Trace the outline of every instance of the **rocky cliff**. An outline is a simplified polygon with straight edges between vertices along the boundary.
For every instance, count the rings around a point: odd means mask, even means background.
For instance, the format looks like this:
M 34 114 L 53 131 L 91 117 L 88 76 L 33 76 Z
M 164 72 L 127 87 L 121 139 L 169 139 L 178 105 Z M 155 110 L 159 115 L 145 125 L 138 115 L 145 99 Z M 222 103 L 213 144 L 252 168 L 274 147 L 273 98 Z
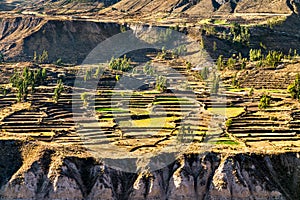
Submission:
M 181 199 L 235 199 L 300 199 L 300 162 L 299 153 L 287 153 L 275 155 L 249 154 L 231 154 L 219 153 L 191 154 L 182 156 L 167 166 L 152 172 L 143 170 L 136 173 L 130 173 L 107 166 L 105 161 L 97 161 L 81 149 L 73 147 L 54 147 L 33 142 L 22 142 L 11 140 L 9 141 L 1 141 L 0 184 L 1 189 L 0 198 L 7 199 L 68 199 L 73 200 L 78 199 L 115 199 L 119 200 L 126 199 L 172 199 L 176 200 Z
M 25 17 L 7 18 L 0 20 L 0 48 L 7 60 L 12 60 L 16 61 L 21 60 L 32 60 L 35 50 L 39 56 L 44 50 L 47 50 L 49 56 L 48 60 L 51 62 L 55 62 L 59 57 L 63 62 L 76 63 L 82 61 L 89 52 L 99 44 L 99 43 L 115 34 L 120 33 L 120 25 L 115 23 L 102 23 L 78 21 L 69 21 L 51 20 L 30 16 L 23 16 Z

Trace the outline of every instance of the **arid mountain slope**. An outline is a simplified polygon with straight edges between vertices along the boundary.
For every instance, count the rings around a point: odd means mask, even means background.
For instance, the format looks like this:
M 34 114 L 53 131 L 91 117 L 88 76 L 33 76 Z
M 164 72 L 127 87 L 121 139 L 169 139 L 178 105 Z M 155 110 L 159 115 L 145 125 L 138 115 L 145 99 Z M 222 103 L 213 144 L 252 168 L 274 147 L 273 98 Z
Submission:
M 33 3 L 26 3 L 18 8 L 18 10 L 30 10 L 49 13 L 64 14 L 89 14 L 93 13 L 108 14 L 126 15 L 127 14 L 140 14 L 145 15 L 161 13 L 183 13 L 195 15 L 200 15 L 209 14 L 215 12 L 222 14 L 237 12 L 240 13 L 285 13 L 287 14 L 297 10 L 297 6 L 299 6 L 299 2 L 292 0 L 260 0 L 256 1 L 250 0 L 199 0 L 201 1 L 193 0 L 169 0 L 165 1 L 161 0 L 115 0 L 111 1 L 105 0 L 87 0 L 81 1 L 75 0 L 71 1 L 63 0 L 53 1 L 48 0 L 44 1 L 36 1 Z
M 60 59 L 67 63 L 81 63 L 90 52 L 94 48 L 101 42 L 114 35 L 121 32 L 122 25 L 120 23 L 96 22 L 89 22 L 81 20 L 57 20 L 31 16 L 22 16 L 18 17 L 10 17 L 2 19 L 0 23 L 0 48 L 6 60 L 15 61 L 29 61 L 33 59 L 34 51 L 41 55 L 43 50 L 48 51 L 50 63 Z M 242 52 L 247 57 L 250 48 L 261 48 L 261 44 L 265 45 L 268 50 L 279 50 L 288 53 L 290 48 L 299 50 L 298 42 L 300 35 L 300 30 L 293 28 L 299 26 L 299 17 L 296 15 L 291 15 L 281 22 L 274 25 L 271 28 L 267 26 L 255 26 L 250 28 L 251 37 L 250 38 L 250 45 L 240 47 L 229 41 L 216 36 L 203 34 L 202 27 L 188 27 L 185 31 L 197 39 L 203 39 L 205 44 L 205 48 L 213 58 L 217 58 L 219 53 L 226 56 L 230 56 L 234 53 Z M 142 26 L 134 24 L 128 24 L 128 28 Z M 217 49 L 214 50 L 213 43 L 216 43 Z M 226 31 L 224 27 L 221 31 Z
M 32 17 L 20 17 L 16 18 L 11 18 L 3 19 L 0 23 L 0 48 L 7 60 L 33 60 L 34 51 L 36 51 L 38 55 L 44 50 L 48 51 L 49 57 L 49 61 L 54 62 L 58 59 L 62 59 L 64 62 L 73 63 L 81 62 L 90 51 L 94 48 L 102 41 L 111 36 L 120 32 L 120 25 L 115 23 L 101 23 L 73 21 L 62 21 L 58 20 L 54 21 L 50 20 L 50 21 L 40 18 Z

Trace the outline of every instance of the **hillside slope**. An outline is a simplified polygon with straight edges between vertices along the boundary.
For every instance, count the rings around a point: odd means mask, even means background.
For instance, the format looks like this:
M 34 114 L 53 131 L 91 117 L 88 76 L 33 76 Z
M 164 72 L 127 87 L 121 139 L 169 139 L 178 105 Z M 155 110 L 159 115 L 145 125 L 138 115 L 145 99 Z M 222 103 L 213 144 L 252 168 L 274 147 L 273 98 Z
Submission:
M 219 14 L 226 14 L 235 12 L 240 13 L 281 13 L 288 14 L 294 11 L 297 12 L 298 1 L 290 0 L 260 0 L 256 1 L 250 0 L 199 0 L 201 1 L 193 0 L 166 0 L 168 1 L 160 0 L 115 0 L 111 1 L 105 0 L 83 0 L 85 1 L 74 0 L 70 1 L 66 0 L 59 0 L 57 1 L 48 0 L 44 1 L 36 1 L 33 3 L 26 3 L 17 9 L 20 10 L 32 10 L 41 12 L 61 14 L 76 14 L 80 13 L 89 14 L 93 13 L 125 15 L 128 14 L 154 15 L 158 13 L 183 13 L 195 15 L 203 15 L 215 12 Z

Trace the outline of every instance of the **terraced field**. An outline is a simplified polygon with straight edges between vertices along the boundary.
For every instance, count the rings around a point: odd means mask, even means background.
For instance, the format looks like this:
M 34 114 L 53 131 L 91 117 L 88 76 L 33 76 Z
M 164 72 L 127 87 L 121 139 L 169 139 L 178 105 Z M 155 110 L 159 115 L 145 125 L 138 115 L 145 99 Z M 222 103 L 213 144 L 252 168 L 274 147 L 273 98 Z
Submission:
M 97 81 L 97 87 L 93 94 L 88 90 L 90 81 L 84 81 L 85 73 L 78 73 L 79 66 L 61 68 L 54 65 L 45 65 L 47 72 L 46 84 L 36 88 L 34 93 L 28 95 L 28 99 L 24 107 L 17 106 L 16 89 L 12 88 L 6 95 L 0 95 L 0 108 L 2 112 L 0 127 L 3 137 L 23 137 L 59 145 L 81 145 L 98 151 L 122 154 L 138 155 L 149 152 L 154 153 L 165 151 L 184 145 L 192 147 L 205 145 L 222 146 L 233 148 L 253 147 L 262 142 L 266 142 L 272 146 L 298 147 L 300 128 L 300 113 L 298 104 L 291 99 L 285 88 L 287 82 L 292 82 L 295 72 L 288 67 L 284 69 L 287 76 L 283 85 L 281 78 L 274 79 L 272 70 L 259 72 L 258 76 L 247 82 L 243 73 L 250 74 L 246 70 L 241 72 L 241 82 L 246 88 L 234 88 L 227 84 L 221 84 L 218 95 L 212 95 L 210 91 L 213 84 L 212 80 L 202 80 L 197 71 L 188 70 L 184 61 L 176 58 L 171 62 L 159 59 L 152 55 L 152 64 L 157 67 L 155 73 L 165 75 L 170 83 L 164 92 L 156 89 L 156 80 L 155 76 L 144 74 L 143 70 L 131 72 L 123 72 L 105 69 L 99 80 L 95 77 L 91 77 L 91 82 Z M 262 110 L 257 109 L 261 94 L 266 92 L 270 93 L 273 102 L 269 108 Z M 53 101 L 54 91 L 57 86 L 57 79 L 64 79 L 64 90 L 57 102 Z M 3 86 L 7 86 L 14 67 L 10 64 L 3 68 Z M 264 77 L 264 80 L 273 80 L 265 83 L 270 86 L 260 90 L 263 81 L 259 77 Z M 75 81 L 81 81 L 86 88 L 76 88 Z M 253 94 L 249 95 L 250 86 L 256 89 Z M 228 78 L 223 77 L 224 83 L 228 83 Z M 85 99 L 82 97 L 86 93 Z
M 155 86 L 156 78 L 135 73 L 120 73 L 120 81 L 116 80 L 116 71 L 107 70 L 98 83 L 96 94 L 86 100 L 82 100 L 82 93 L 74 93 L 71 86 L 74 82 L 76 71 L 78 67 L 68 67 L 65 71 L 54 65 L 42 66 L 47 68 L 47 80 L 45 84 L 36 88 L 34 93 L 28 95 L 29 106 L 25 108 L 13 109 L 6 113 L 3 112 L 0 128 L 5 137 L 23 137 L 61 145 L 84 145 L 89 148 L 111 148 L 115 147 L 119 151 L 135 153 L 155 151 L 165 147 L 171 148 L 182 143 L 207 143 L 210 139 L 219 137 L 223 126 L 224 117 L 219 117 L 205 109 L 213 107 L 224 108 L 231 103 L 226 101 L 225 96 L 210 97 L 209 92 L 211 83 L 202 81 L 194 75 L 195 72 L 188 71 L 183 61 L 179 61 L 171 66 L 172 72 L 168 72 L 168 79 L 170 84 L 165 92 L 156 90 Z M 2 109 L 17 104 L 16 89 L 12 89 L 8 94 L 0 96 Z M 53 100 L 54 92 L 58 78 L 64 79 L 64 90 L 56 104 Z M 134 89 L 126 88 L 123 83 L 127 80 L 135 81 L 142 84 L 142 88 Z M 4 73 L 3 80 L 6 85 L 12 73 Z M 165 65 L 165 61 L 155 60 L 158 64 Z M 84 74 L 75 78 L 83 81 Z M 9 66 L 10 72 L 15 67 Z
M 228 124 L 227 132 L 239 141 L 244 143 L 248 146 L 271 145 L 275 148 L 282 148 L 289 149 L 294 147 L 298 147 L 300 138 L 299 135 L 299 102 L 292 100 L 286 89 L 289 84 L 292 83 L 295 77 L 297 67 L 293 68 L 288 66 L 278 72 L 274 69 L 261 70 L 250 74 L 247 71 L 248 76 L 242 73 L 243 78 L 239 79 L 246 88 L 252 87 L 253 88 L 257 88 L 252 96 L 249 96 L 247 101 L 244 97 L 244 105 L 247 106 L 247 111 L 238 116 L 231 118 Z M 266 93 L 268 93 L 271 97 L 271 105 L 265 109 L 258 109 L 259 97 Z M 246 95 L 249 92 L 245 92 Z

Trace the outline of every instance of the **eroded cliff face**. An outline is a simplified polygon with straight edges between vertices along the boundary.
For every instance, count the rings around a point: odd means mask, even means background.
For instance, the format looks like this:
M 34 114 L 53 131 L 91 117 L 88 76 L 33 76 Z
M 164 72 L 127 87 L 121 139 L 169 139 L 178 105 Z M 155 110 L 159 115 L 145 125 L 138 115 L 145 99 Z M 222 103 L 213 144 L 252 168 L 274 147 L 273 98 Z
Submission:
M 182 156 L 164 168 L 152 172 L 146 171 L 131 173 L 115 169 L 101 161 L 98 161 L 77 149 L 45 146 L 31 142 L 1 141 L 1 148 L 2 157 L 0 170 L 1 178 L 0 183 L 1 189 L 0 198 L 7 199 L 68 199 L 73 200 L 78 199 L 116 199 L 120 200 L 131 199 L 172 199 L 176 200 L 181 199 L 235 199 L 300 199 L 300 161 L 298 153 L 288 153 L 276 155 L 239 154 L 227 155 L 218 153 L 192 154 Z
M 7 60 L 22 61 L 33 60 L 34 52 L 37 52 L 37 56 L 41 54 L 44 50 L 48 52 L 48 62 L 54 62 L 59 59 L 67 63 L 81 63 L 84 59 L 99 43 L 112 36 L 121 32 L 120 25 L 116 23 L 102 23 L 78 21 L 48 20 L 31 16 L 32 17 L 24 16 L 23 17 L 9 18 L 5 18 L 0 21 L 0 49 Z

